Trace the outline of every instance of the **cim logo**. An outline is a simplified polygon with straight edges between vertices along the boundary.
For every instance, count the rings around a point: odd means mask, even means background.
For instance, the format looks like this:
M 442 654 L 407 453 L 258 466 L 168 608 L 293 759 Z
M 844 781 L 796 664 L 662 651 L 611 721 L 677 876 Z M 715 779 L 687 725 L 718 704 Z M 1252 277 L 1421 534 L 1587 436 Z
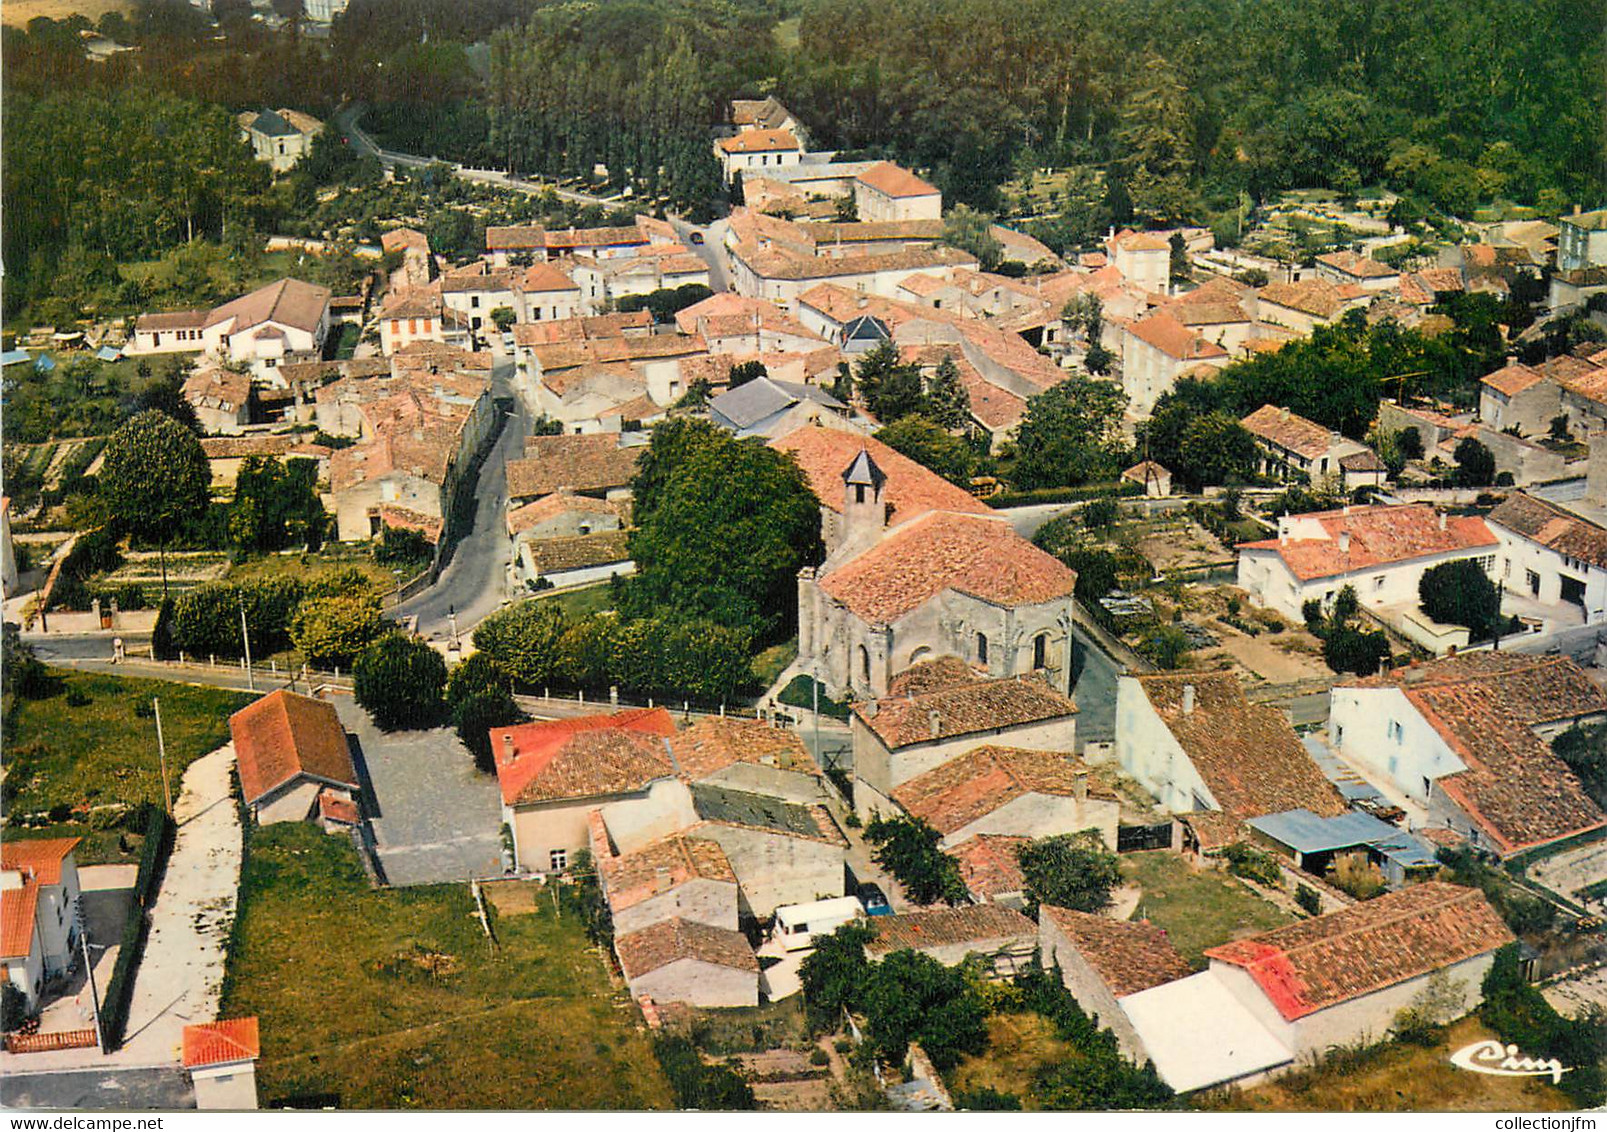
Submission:
M 1449 1059 L 1452 1064 L 1462 1069 L 1489 1075 L 1512 1077 L 1537 1076 L 1550 1076 L 1555 1084 L 1559 1084 L 1563 1074 L 1569 1071 L 1556 1059 L 1538 1059 L 1521 1056 L 1517 1046 L 1490 1039 L 1473 1043 L 1454 1052 Z

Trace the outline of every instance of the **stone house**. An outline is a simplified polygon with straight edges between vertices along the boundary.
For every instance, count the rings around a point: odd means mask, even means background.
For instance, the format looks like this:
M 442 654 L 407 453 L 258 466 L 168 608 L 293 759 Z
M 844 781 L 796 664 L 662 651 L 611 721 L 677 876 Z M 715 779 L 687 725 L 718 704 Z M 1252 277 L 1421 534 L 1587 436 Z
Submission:
M 649 997 L 656 1003 L 676 1002 L 702 1008 L 754 1006 L 758 1005 L 759 963 L 743 934 L 690 919 L 669 919 L 615 938 L 615 951 L 633 998 Z
M 180 1062 L 191 1077 L 198 1110 L 254 1111 L 259 1105 L 254 1066 L 261 1053 L 258 1017 L 252 1016 L 190 1025 L 183 1027 Z
M 641 451 L 640 447 L 622 447 L 618 434 L 596 433 L 583 435 L 531 436 L 525 439 L 525 457 L 507 462 L 508 497 L 511 503 L 534 500 L 559 492 L 582 495 L 612 501 L 628 500 L 632 480 Z
M 214 366 L 204 366 L 187 377 L 182 388 L 182 395 L 195 411 L 204 432 L 212 434 L 238 435 L 251 421 L 254 393 L 250 374 Z
M 287 172 L 311 151 L 313 139 L 324 130 L 323 123 L 309 115 L 289 109 L 265 110 L 258 112 L 242 112 L 237 116 L 242 140 L 250 146 L 256 159 L 268 163 L 275 174 Z
M 956 966 L 975 954 L 985 960 L 993 978 L 1008 978 L 1030 966 L 1037 941 L 1037 930 L 1032 920 L 1016 910 L 996 904 L 980 904 L 910 912 L 868 919 L 867 925 L 875 935 L 865 945 L 866 956 L 875 962 L 896 951 L 911 950 L 929 956 L 946 966 Z
M 318 811 L 322 794 L 354 799 L 362 789 L 352 761 L 348 739 L 332 703 L 280 689 L 266 695 L 229 717 L 243 801 L 260 825 L 307 820 Z
M 824 805 L 800 803 L 721 785 L 702 783 L 689 787 L 697 822 L 688 832 L 717 842 L 725 853 L 736 876 L 740 892 L 740 912 L 759 921 L 770 918 L 776 907 L 844 895 L 847 842 Z
M 973 900 L 978 903 L 998 903 L 1010 908 L 1022 909 L 1026 908 L 1025 881 L 1019 861 L 1019 850 L 1030 843 L 1030 838 L 1009 835 L 977 834 L 944 850 L 956 863 L 963 881 Z
M 980 746 L 996 745 L 1069 755 L 1075 750 L 1075 704 L 1036 673 L 988 679 L 958 658 L 950 656 L 920 663 L 893 679 L 884 697 L 855 705 L 851 724 L 854 749 L 854 804 L 861 817 L 899 812 L 895 799 L 898 788 Z
M 1387 476 L 1387 467 L 1370 448 L 1282 408 L 1267 404 L 1246 416 L 1240 423 L 1255 439 L 1261 456 L 1258 473 L 1285 479 L 1304 477 L 1315 485 L 1331 476 L 1346 493 L 1365 485 L 1381 487 Z
M 626 935 L 670 919 L 690 920 L 732 932 L 738 929 L 738 888 L 736 875 L 719 843 L 708 838 L 676 833 L 651 841 L 626 854 L 614 851 L 600 809 L 590 814 L 591 852 L 598 871 L 598 879 L 609 906 L 616 935 Z
M 918 220 L 940 220 L 942 216 L 942 195 L 939 189 L 892 162 L 881 162 L 862 172 L 855 179 L 853 192 L 858 220 L 864 222 Z
M 1185 376 L 1208 376 L 1210 372 L 1225 366 L 1230 359 L 1228 351 L 1180 322 L 1166 311 L 1158 311 L 1121 329 L 1121 384 L 1128 397 L 1127 413 L 1139 419 L 1149 416 L 1160 397 L 1173 390 L 1178 380 Z

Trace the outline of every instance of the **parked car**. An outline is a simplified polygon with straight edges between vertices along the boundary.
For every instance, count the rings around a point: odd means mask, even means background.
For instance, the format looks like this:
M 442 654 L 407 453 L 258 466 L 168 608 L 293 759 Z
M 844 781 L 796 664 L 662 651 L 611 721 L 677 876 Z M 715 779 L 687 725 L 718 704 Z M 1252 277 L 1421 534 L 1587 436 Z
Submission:
M 703 233 L 696 231 L 692 231 L 689 235 L 689 242 L 694 245 L 700 245 L 704 244 L 705 240 Z
M 856 894 L 865 910 L 866 916 L 887 916 L 893 914 L 888 898 L 883 890 L 875 883 L 866 882 L 859 885 L 856 890 Z
M 817 935 L 829 935 L 843 924 L 850 922 L 865 914 L 860 901 L 851 895 L 799 904 L 776 907 L 771 938 L 780 940 L 788 952 L 813 947 L 813 937 Z

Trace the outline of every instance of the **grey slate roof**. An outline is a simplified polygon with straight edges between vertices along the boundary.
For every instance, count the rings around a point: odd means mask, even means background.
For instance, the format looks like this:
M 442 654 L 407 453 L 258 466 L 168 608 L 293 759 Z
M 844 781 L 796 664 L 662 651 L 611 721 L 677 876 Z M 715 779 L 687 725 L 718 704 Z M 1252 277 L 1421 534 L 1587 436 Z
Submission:
M 271 110 L 264 110 L 254 119 L 250 128 L 255 131 L 270 137 L 287 136 L 295 135 L 299 132 L 277 113 Z
M 736 429 L 746 429 L 799 403 L 808 400 L 835 411 L 843 411 L 847 407 L 816 386 L 775 380 L 768 377 L 760 377 L 714 398 L 709 405 L 710 411 Z
M 1246 825 L 1301 853 L 1321 852 L 1358 846 L 1395 838 L 1402 833 L 1398 828 L 1362 811 L 1351 811 L 1338 816 L 1323 818 L 1306 809 L 1295 809 L 1248 819 Z
M 696 784 L 691 787 L 694 808 L 701 819 L 772 830 L 790 835 L 818 839 L 821 835 L 820 826 L 807 806 L 767 796 L 705 784 Z

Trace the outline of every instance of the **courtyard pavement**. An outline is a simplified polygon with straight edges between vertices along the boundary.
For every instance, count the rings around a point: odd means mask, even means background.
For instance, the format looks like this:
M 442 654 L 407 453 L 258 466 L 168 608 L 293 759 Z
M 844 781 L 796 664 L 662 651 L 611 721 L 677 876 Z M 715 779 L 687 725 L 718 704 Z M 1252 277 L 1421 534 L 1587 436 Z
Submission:
M 470 878 L 502 875 L 500 794 L 495 777 L 475 771 L 470 755 L 450 728 L 386 733 L 373 726 L 367 713 L 346 695 L 331 697 L 347 731 L 356 739 L 372 828 L 387 882 L 399 886 L 465 881 Z

